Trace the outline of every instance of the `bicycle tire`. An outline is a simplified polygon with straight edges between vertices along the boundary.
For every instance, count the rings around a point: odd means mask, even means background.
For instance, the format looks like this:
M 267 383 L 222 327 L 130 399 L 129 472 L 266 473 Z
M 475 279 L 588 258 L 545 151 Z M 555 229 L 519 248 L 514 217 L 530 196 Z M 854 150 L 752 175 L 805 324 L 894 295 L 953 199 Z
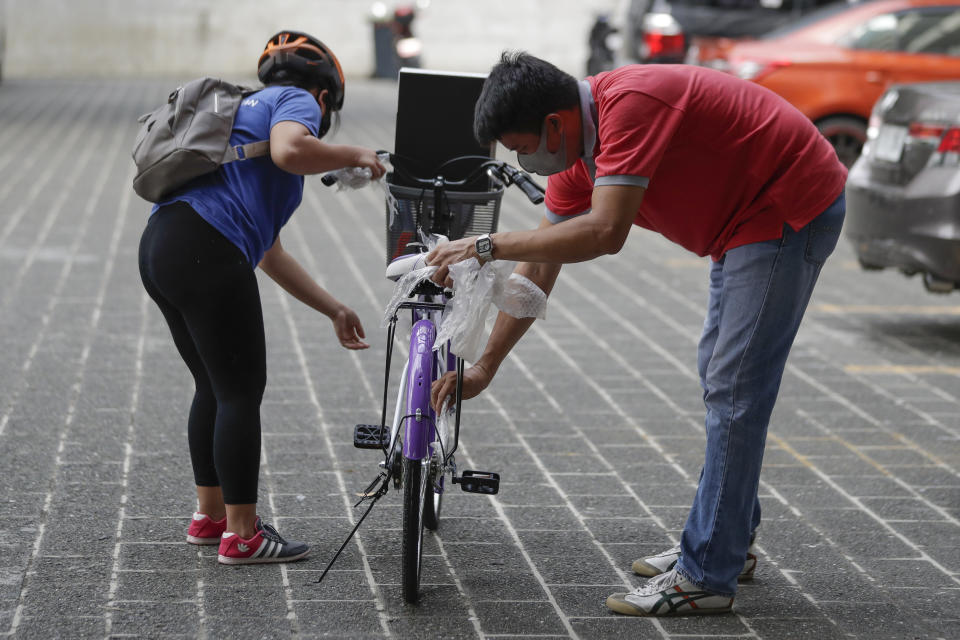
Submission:
M 429 470 L 429 461 L 414 460 L 403 458 L 403 517 L 401 563 L 401 578 L 404 601 L 412 604 L 418 602 L 420 577 L 422 562 L 422 548 L 427 484 L 429 480 L 429 472 L 424 473 L 425 468 Z

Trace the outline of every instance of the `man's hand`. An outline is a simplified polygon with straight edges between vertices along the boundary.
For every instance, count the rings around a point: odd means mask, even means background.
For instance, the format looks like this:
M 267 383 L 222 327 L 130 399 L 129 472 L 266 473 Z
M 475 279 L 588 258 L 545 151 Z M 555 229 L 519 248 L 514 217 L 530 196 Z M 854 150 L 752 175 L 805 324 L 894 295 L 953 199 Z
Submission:
M 355 350 L 367 349 L 370 346 L 361 339 L 365 337 L 364 330 L 356 313 L 351 309 L 347 307 L 342 307 L 332 319 L 336 335 L 342 346 L 348 349 Z
M 472 398 L 480 394 L 489 384 L 493 377 L 488 372 L 481 364 L 476 364 L 464 370 L 462 393 L 463 400 Z M 456 372 L 448 372 L 441 378 L 433 382 L 431 389 L 431 403 L 435 411 L 439 412 L 445 399 L 450 397 L 449 407 L 455 402 L 457 376 Z
M 426 265 L 440 267 L 430 278 L 436 283 L 451 288 L 453 284 L 449 276 L 449 265 L 473 258 L 478 258 L 475 248 L 475 237 L 469 237 L 445 243 L 437 246 L 427 255 Z

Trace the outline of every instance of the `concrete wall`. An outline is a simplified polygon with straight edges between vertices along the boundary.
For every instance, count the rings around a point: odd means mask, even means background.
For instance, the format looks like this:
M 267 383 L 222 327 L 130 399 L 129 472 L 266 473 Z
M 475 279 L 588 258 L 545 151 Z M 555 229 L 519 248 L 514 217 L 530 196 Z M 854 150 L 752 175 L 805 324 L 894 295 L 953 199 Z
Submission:
M 5 69 L 6 76 L 118 76 L 141 75 L 190 76 L 202 74 L 251 76 L 265 40 L 282 27 L 306 31 L 325 41 L 338 55 L 348 75 L 369 75 L 374 67 L 372 27 L 369 19 L 372 0 L 6 0 L 7 46 Z M 429 7 L 419 12 L 413 29 L 423 42 L 423 66 L 444 70 L 487 71 L 504 48 L 523 48 L 578 76 L 584 73 L 587 34 L 596 12 L 611 7 L 613 0 L 432 0 Z

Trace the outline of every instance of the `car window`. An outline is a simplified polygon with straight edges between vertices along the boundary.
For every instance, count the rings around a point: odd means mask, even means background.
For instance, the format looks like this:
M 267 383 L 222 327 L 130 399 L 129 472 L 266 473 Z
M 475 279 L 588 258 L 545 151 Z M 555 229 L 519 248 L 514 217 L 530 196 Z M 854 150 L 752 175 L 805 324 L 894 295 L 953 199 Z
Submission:
M 956 56 L 960 55 L 960 9 L 955 10 L 918 15 L 915 24 L 904 30 L 901 45 L 903 51 L 914 53 L 922 53 L 939 54 Z
M 960 8 L 944 8 L 926 8 L 879 15 L 856 27 L 841 41 L 841 45 L 854 49 L 949 55 L 960 56 Z
M 825 5 L 818 9 L 808 13 L 801 18 L 795 20 L 791 20 L 788 24 L 769 32 L 761 37 L 764 39 L 777 39 L 788 35 L 827 19 L 845 12 L 857 5 L 857 3 L 848 1 L 841 0 L 832 2 L 818 3 Z

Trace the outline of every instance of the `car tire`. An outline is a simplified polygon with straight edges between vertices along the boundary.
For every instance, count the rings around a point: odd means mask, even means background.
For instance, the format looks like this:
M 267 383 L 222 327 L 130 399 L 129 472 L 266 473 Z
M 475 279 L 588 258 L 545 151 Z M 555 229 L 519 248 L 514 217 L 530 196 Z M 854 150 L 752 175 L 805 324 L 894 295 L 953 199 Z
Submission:
M 858 118 L 847 116 L 834 116 L 821 119 L 816 124 L 822 135 L 828 139 L 835 150 L 839 159 L 849 169 L 860 155 L 866 138 L 867 123 Z

